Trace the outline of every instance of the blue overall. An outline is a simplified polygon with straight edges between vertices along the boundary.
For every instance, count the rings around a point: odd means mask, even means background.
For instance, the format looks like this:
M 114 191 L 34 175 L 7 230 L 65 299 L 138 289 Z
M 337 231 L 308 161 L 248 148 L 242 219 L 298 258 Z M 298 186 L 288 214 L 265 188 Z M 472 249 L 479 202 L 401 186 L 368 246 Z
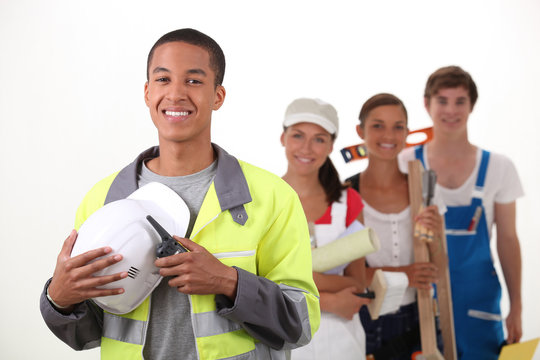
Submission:
M 477 178 L 470 205 L 448 207 L 445 216 L 448 254 L 452 296 L 454 321 L 458 358 L 462 360 L 470 360 L 497 359 L 501 345 L 504 341 L 503 325 L 500 309 L 501 287 L 493 263 L 490 250 L 490 241 L 483 203 L 483 190 L 490 154 L 484 150 L 482 156 Z M 424 163 L 423 145 L 415 149 L 415 157 Z

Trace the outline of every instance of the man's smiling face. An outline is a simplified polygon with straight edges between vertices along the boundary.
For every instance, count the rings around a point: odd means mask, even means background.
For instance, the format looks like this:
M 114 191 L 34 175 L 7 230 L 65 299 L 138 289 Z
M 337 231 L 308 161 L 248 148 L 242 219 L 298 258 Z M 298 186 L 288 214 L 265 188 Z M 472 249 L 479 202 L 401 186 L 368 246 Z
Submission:
M 200 47 L 183 42 L 170 42 L 159 46 L 155 50 L 149 68 L 149 79 L 145 86 L 145 102 L 149 108 L 152 120 L 158 130 L 161 146 L 166 142 L 181 142 L 203 140 L 209 141 L 210 137 L 211 119 L 212 111 L 220 108 L 225 98 L 225 89 L 220 85 L 215 86 L 215 74 L 210 65 L 209 53 Z

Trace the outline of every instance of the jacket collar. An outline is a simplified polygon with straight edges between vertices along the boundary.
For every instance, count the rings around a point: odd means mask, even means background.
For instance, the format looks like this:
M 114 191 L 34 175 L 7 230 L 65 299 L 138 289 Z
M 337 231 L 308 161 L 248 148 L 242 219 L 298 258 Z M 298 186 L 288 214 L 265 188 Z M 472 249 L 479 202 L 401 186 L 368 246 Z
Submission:
M 216 144 L 212 144 L 218 160 L 214 184 L 218 200 L 222 211 L 229 210 L 235 222 L 244 225 L 247 219 L 247 215 L 243 205 L 252 201 L 248 185 L 243 172 L 237 159 L 228 153 Z M 150 148 L 143 152 L 131 163 L 120 171 L 112 183 L 105 200 L 105 204 L 114 201 L 126 198 L 128 196 L 138 188 L 138 176 L 140 173 L 140 169 L 144 160 L 154 158 L 159 156 L 159 147 L 155 146 Z

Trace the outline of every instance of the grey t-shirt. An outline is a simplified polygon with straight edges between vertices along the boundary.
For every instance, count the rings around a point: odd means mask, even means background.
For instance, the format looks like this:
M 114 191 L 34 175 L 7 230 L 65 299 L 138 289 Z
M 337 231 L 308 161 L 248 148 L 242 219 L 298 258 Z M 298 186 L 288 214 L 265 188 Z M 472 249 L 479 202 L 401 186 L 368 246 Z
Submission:
M 147 359 L 184 359 L 188 360 L 197 359 L 196 345 L 191 320 L 191 313 L 189 297 L 168 285 L 169 277 L 165 277 L 151 295 L 151 309 L 143 355 Z M 185 176 L 169 177 L 158 175 L 149 170 L 144 161 L 138 180 L 139 187 L 151 182 L 159 182 L 170 187 L 184 200 L 190 210 L 190 222 L 187 230 L 186 237 L 190 235 L 195 221 L 205 196 L 216 174 L 217 164 L 217 159 L 207 168 L 197 173 Z

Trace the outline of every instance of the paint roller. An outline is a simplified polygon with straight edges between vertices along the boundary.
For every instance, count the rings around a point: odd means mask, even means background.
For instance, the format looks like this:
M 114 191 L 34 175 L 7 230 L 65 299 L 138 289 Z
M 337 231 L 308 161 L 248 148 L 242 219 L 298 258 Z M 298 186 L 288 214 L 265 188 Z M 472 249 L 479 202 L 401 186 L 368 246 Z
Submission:
M 323 246 L 312 249 L 312 257 L 313 271 L 318 272 L 323 272 L 327 271 L 365 256 L 376 251 L 380 248 L 380 242 L 375 232 L 370 228 L 365 227 L 361 230 L 350 233 L 345 232 L 343 236 L 332 242 Z
M 375 295 L 374 299 L 367 305 L 368 310 L 372 319 L 375 320 L 381 315 L 392 313 L 398 310 L 401 305 L 402 300 L 408 285 L 408 279 L 406 274 L 402 272 L 390 272 L 377 269 L 373 275 L 373 279 L 368 292 L 374 293 Z
M 325 272 L 365 256 L 380 249 L 380 242 L 374 230 L 367 227 L 353 232 L 347 231 L 338 239 L 326 245 L 312 249 L 312 261 L 313 271 L 318 272 Z M 373 279 L 368 291 L 357 295 L 361 297 L 371 298 L 372 300 L 368 306 L 369 313 L 372 319 L 376 319 L 381 315 L 397 311 L 399 308 L 408 285 L 408 279 L 405 273 L 393 272 L 384 272 L 379 269 L 374 272 Z

